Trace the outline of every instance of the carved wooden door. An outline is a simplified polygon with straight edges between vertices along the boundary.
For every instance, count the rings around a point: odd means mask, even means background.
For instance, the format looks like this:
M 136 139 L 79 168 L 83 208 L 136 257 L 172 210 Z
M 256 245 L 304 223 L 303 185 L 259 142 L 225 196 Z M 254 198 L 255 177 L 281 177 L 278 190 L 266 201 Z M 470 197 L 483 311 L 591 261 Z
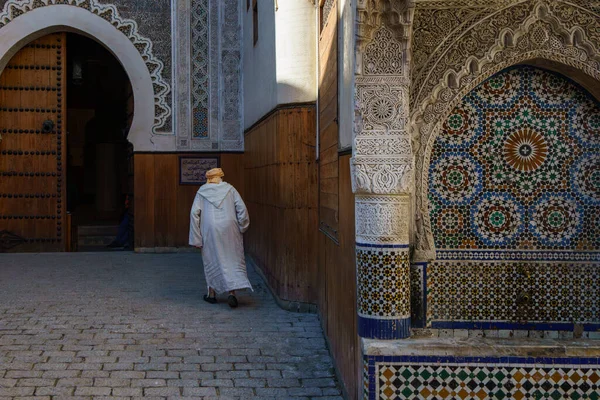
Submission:
M 66 33 L 58 33 L 43 37 L 25 46 L 13 57 L 0 76 L 0 133 L 2 137 L 0 144 L 0 251 L 65 251 L 66 177 L 66 139 L 65 135 L 66 105 Z

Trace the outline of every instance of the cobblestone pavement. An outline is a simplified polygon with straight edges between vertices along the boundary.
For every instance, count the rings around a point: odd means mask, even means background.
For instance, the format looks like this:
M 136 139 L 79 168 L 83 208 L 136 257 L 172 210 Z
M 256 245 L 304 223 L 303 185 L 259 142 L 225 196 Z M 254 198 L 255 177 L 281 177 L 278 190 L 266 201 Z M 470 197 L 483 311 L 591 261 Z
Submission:
M 275 399 L 342 399 L 334 375 L 332 364 L 318 319 L 315 315 L 289 313 L 279 309 L 257 274 L 249 271 L 255 292 L 239 293 L 240 308 L 230 310 L 224 297 L 217 306 L 202 302 L 205 286 L 199 253 L 158 255 L 123 253 L 64 253 L 60 254 L 0 254 L 0 400 L 7 398 L 132 398 Z

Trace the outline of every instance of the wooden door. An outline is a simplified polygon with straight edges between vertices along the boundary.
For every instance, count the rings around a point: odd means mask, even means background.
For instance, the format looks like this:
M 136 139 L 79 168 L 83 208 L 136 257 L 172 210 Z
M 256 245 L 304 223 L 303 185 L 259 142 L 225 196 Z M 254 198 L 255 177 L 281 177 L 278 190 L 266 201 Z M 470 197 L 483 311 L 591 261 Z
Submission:
M 0 144 L 0 251 L 36 252 L 41 251 L 64 251 L 66 244 L 65 236 L 66 192 L 66 175 L 67 161 L 65 129 L 66 111 L 66 33 L 58 33 L 43 37 L 22 48 L 11 60 L 0 76 L 0 133 L 2 137 Z

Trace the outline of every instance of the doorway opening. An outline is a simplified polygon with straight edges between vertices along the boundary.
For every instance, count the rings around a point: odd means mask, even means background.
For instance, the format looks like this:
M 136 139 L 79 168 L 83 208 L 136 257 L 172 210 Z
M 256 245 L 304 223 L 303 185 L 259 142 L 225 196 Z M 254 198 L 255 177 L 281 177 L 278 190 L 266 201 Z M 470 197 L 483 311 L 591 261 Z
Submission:
M 69 32 L 66 37 L 67 47 L 66 85 L 67 170 L 67 214 L 71 221 L 71 236 L 66 248 L 72 251 L 94 251 L 124 249 L 131 249 L 133 241 L 133 146 L 128 142 L 127 137 L 133 118 L 133 92 L 128 76 L 119 61 L 103 46 L 90 38 Z

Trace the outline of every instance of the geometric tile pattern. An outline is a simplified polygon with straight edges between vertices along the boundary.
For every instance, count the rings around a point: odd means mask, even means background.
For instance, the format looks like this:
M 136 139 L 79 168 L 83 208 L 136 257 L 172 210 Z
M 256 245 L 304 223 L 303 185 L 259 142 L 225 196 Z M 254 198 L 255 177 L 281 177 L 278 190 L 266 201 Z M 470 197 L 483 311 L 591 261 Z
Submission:
M 410 317 L 410 279 L 409 252 L 408 248 L 387 248 L 362 246 L 358 243 L 356 252 L 358 269 L 358 315 L 365 317 L 379 319 L 394 319 Z
M 600 104 L 578 85 L 557 74 L 527 66 L 517 66 L 494 75 L 467 95 L 446 120 L 432 150 L 429 180 L 430 212 L 435 243 L 437 250 L 549 250 L 563 252 L 600 250 Z
M 376 394 L 378 399 L 421 399 L 425 400 L 444 399 L 594 399 L 600 399 L 600 371 L 597 364 L 593 366 L 551 365 L 542 366 L 534 365 L 511 365 L 497 366 L 493 365 L 429 364 L 385 364 L 377 366 Z
M 209 36 L 208 32 L 209 26 L 208 20 L 209 14 L 207 0 L 193 0 L 191 6 L 192 69 L 192 102 L 193 138 L 207 138 L 209 135 L 209 110 L 209 73 L 208 69 L 209 63 Z
M 369 398 L 370 384 L 370 380 L 369 367 L 369 363 L 367 362 L 363 362 L 363 396 L 364 400 Z
M 414 264 L 411 264 L 410 268 L 411 274 L 410 279 L 411 301 L 411 326 L 418 328 L 423 328 L 426 320 L 425 316 L 426 302 L 425 296 L 426 290 L 425 283 L 426 285 L 427 280 L 425 276 L 427 267 L 427 263 L 418 263 Z
M 481 321 L 504 322 L 565 322 L 587 324 L 600 322 L 600 263 L 499 262 L 483 261 L 436 261 L 427 265 L 427 317 L 428 327 L 432 322 L 447 321 L 477 322 Z

